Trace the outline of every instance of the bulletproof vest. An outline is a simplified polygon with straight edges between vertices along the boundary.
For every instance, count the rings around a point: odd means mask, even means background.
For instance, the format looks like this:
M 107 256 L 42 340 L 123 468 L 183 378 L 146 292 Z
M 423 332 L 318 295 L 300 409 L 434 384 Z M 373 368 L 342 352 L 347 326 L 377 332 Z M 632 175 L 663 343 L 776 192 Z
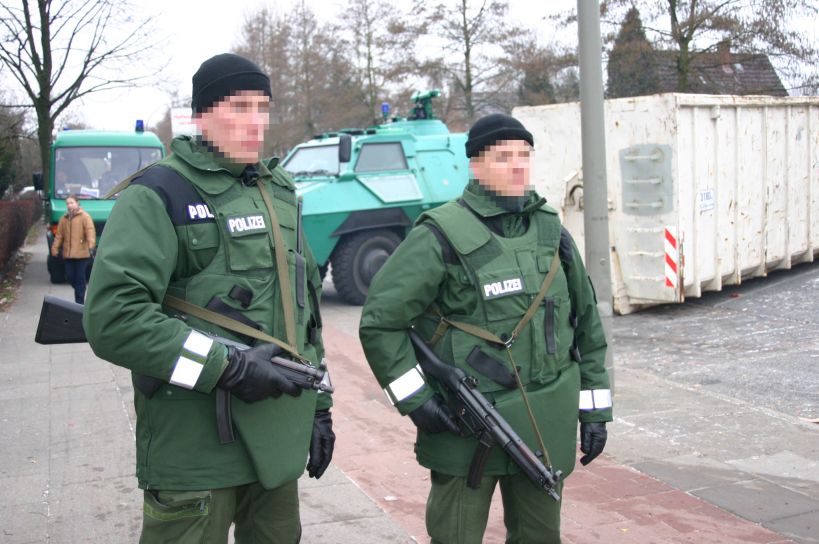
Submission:
M 169 283 L 168 294 L 230 317 L 280 339 L 287 339 L 274 255 L 275 245 L 269 216 L 258 186 L 241 184 L 226 172 L 203 172 L 172 156 L 161 164 L 149 169 L 131 183 L 150 187 L 163 201 L 177 234 L 178 244 L 177 267 Z M 308 339 L 310 335 L 309 324 L 314 326 L 318 317 L 307 302 L 308 284 L 305 271 L 296 272 L 296 206 L 294 193 L 274 183 L 267 183 L 285 243 L 296 319 L 297 348 L 307 359 L 316 359 Z M 242 337 L 191 316 L 184 316 L 189 325 L 252 345 L 255 341 L 248 337 Z M 204 176 L 224 177 L 220 192 L 209 192 L 196 183 Z
M 430 221 L 447 240 L 463 268 L 464 278 L 474 289 L 474 306 L 470 314 L 444 317 L 480 327 L 501 338 L 506 338 L 522 318 L 540 289 L 553 261 L 557 257 L 561 239 L 561 227 L 556 212 L 544 206 L 531 214 L 528 228 L 523 236 L 508 238 L 493 233 L 465 203 L 451 202 L 423 214 L 418 222 Z M 571 361 L 569 354 L 573 341 L 573 329 L 570 323 L 571 306 L 566 277 L 560 266 L 543 301 L 511 347 L 512 357 L 518 367 L 521 381 L 525 386 L 531 382 L 544 384 L 552 382 Z M 479 390 L 489 392 L 515 388 L 511 364 L 505 347 L 477 337 L 454 327 L 449 327 L 434 347 L 439 356 L 477 378 Z M 426 317 L 417 326 L 429 339 L 438 325 Z

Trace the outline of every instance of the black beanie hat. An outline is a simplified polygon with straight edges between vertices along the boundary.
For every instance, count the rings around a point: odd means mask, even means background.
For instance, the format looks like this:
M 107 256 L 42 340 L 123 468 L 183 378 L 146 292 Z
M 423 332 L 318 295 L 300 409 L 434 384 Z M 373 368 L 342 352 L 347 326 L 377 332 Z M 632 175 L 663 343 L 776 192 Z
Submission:
M 268 76 L 255 64 L 246 58 L 234 54 L 226 53 L 212 57 L 203 62 L 192 78 L 192 98 L 191 107 L 195 113 L 200 113 L 224 98 L 239 91 L 259 91 L 272 98 L 270 83 Z
M 466 156 L 470 158 L 476 156 L 484 149 L 501 140 L 524 140 L 533 146 L 533 137 L 517 119 L 504 114 L 491 114 L 481 118 L 473 124 L 469 131 L 466 143 Z

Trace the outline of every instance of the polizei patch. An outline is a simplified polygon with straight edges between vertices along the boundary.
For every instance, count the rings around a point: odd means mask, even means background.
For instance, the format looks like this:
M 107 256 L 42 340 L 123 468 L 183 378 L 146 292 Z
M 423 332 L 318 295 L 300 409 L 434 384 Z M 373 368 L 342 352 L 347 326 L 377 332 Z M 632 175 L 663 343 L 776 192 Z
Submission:
M 266 231 L 266 223 L 263 215 L 259 214 L 252 214 L 248 215 L 227 217 L 226 219 L 228 230 L 232 236 L 239 236 Z
M 524 284 L 522 278 L 518 277 L 519 278 L 512 278 L 484 284 L 482 286 L 484 299 L 487 300 L 524 292 Z
M 187 210 L 190 221 L 200 221 L 205 220 L 214 219 L 214 216 L 209 208 L 207 204 L 201 203 L 193 203 L 187 205 Z

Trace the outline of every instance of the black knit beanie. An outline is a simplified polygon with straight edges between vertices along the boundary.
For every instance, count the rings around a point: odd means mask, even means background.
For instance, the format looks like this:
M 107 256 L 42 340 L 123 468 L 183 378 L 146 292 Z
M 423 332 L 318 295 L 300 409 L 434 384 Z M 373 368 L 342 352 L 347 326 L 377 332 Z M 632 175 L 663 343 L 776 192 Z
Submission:
M 506 140 L 524 140 L 533 146 L 533 137 L 518 120 L 510 116 L 502 114 L 491 114 L 481 118 L 473 124 L 469 131 L 466 143 L 466 156 L 470 158 L 476 156 L 484 149 L 499 141 Z
M 255 64 L 249 60 L 235 54 L 225 53 L 213 57 L 203 62 L 192 78 L 192 98 L 191 107 L 195 113 L 200 113 L 226 97 L 239 91 L 259 91 L 272 98 L 270 83 L 268 76 Z

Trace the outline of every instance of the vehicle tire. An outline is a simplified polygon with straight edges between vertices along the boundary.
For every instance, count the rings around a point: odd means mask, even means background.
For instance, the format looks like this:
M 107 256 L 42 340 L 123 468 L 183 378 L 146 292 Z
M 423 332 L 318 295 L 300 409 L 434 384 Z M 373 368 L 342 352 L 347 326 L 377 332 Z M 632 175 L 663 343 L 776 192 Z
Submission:
M 56 259 L 49 255 L 47 258 L 47 269 L 49 273 L 50 280 L 52 284 L 61 284 L 66 282 L 64 264 Z
M 342 299 L 349 304 L 362 305 L 366 299 L 371 280 L 402 240 L 396 233 L 389 230 L 371 230 L 352 234 L 343 237 L 336 248 L 331 261 L 333 272 L 333 282 L 337 292 Z

